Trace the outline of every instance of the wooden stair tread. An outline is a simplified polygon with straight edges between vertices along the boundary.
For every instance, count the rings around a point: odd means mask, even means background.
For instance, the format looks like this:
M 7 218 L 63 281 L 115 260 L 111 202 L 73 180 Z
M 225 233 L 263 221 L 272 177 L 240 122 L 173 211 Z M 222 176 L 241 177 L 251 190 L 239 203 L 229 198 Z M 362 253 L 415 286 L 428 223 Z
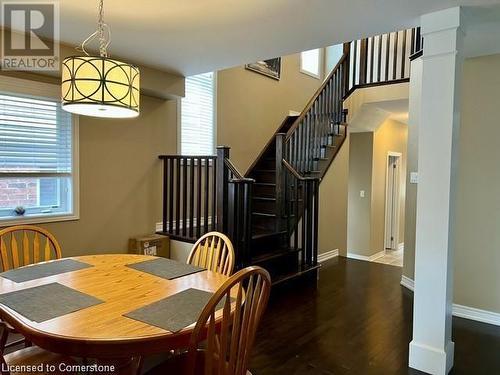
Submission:
M 276 198 L 274 197 L 256 196 L 253 196 L 252 199 L 257 200 L 259 200 L 269 202 L 275 202 L 276 200 Z
M 266 230 L 263 229 L 258 232 L 252 235 L 252 240 L 256 240 L 263 239 L 267 237 L 277 236 L 279 235 L 283 235 L 287 233 L 286 231 Z
M 318 263 L 317 265 L 313 266 L 299 266 L 295 272 L 295 270 L 278 276 L 272 279 L 272 285 L 277 285 L 290 280 L 304 275 L 308 273 L 316 270 L 320 268 L 322 266 Z
M 290 248 L 286 248 L 284 249 L 280 249 L 272 251 L 266 251 L 259 255 L 254 257 L 252 257 L 252 264 L 257 264 L 262 263 L 285 256 L 287 256 L 291 254 L 294 254 L 301 251 L 303 249 L 297 248 L 298 249 Z
M 274 183 L 259 182 L 255 182 L 254 185 L 255 187 L 255 185 L 264 186 L 276 186 L 276 184 Z
M 254 212 L 252 212 L 252 215 L 263 217 L 275 218 L 277 215 L 273 213 Z

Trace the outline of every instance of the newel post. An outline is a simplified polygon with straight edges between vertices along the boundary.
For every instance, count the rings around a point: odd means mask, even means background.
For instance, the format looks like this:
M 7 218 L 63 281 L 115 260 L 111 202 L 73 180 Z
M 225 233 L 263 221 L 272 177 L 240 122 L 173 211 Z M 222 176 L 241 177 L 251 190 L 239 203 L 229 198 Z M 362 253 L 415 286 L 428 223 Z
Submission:
M 230 147 L 226 146 L 217 146 L 216 173 L 216 184 L 217 194 L 215 205 L 216 203 L 217 227 L 217 232 L 226 233 L 227 229 L 228 198 L 228 181 L 229 177 L 227 168 L 225 168 L 225 159 L 229 157 L 229 153 Z

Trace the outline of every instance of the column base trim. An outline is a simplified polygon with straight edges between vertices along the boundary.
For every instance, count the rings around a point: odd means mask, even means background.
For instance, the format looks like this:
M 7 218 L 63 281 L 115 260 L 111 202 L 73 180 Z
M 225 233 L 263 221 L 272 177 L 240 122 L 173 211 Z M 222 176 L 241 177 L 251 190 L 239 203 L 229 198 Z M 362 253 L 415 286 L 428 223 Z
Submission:
M 447 375 L 453 366 L 454 356 L 454 342 L 449 341 L 444 349 L 444 350 L 428 346 L 424 344 L 413 341 L 409 344 L 409 367 L 434 375 Z

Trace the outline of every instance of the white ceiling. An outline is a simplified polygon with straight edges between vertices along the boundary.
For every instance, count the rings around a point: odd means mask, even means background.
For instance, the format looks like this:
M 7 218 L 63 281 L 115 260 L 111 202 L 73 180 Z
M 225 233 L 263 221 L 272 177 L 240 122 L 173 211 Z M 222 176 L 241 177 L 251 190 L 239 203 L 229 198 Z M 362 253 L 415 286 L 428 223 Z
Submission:
M 105 0 L 105 20 L 111 27 L 112 33 L 111 54 L 142 64 L 185 75 L 189 75 L 233 66 L 265 58 L 270 58 L 313 48 L 326 46 L 381 33 L 416 26 L 420 15 L 437 10 L 459 5 L 489 5 L 499 3 L 500 0 L 141 0 Z M 97 14 L 97 0 L 61 0 L 61 38 L 63 42 L 76 45 L 94 31 Z
M 389 119 L 401 122 L 401 123 L 408 124 L 408 99 L 399 99 L 397 100 L 390 100 L 366 103 L 362 104 L 362 105 L 349 123 L 349 131 L 353 133 L 362 132 L 372 132 L 377 130 L 383 122 Z

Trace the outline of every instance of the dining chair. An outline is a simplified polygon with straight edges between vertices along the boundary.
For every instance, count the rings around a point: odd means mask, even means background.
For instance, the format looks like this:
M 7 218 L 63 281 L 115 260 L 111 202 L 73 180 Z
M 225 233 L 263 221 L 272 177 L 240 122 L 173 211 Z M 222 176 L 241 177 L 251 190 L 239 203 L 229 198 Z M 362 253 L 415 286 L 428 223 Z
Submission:
M 77 374 L 78 372 L 69 367 L 78 364 L 72 358 L 49 352 L 36 346 L 32 346 L 15 351 L 8 354 L 1 354 L 1 374 L 4 375 L 36 375 L 53 374 Z M 44 368 L 36 367 L 34 371 L 24 371 L 29 366 L 40 366 L 41 364 Z M 58 367 L 63 364 L 62 368 Z
M 202 236 L 193 246 L 186 263 L 197 266 L 228 276 L 232 274 L 234 266 L 235 260 L 234 248 L 229 238 L 225 235 L 219 232 L 209 232 Z
M 0 262 L 3 272 L 20 267 L 52 259 L 59 259 L 62 257 L 61 248 L 55 237 L 51 233 L 44 229 L 33 225 L 19 225 L 10 227 L 0 230 Z M 14 346 L 24 342 L 24 339 L 17 340 L 7 343 L 7 337 L 0 338 L 0 349 L 2 352 L 6 348 Z M 15 329 L 5 322 L 0 321 L 0 327 L 8 333 L 15 333 Z
M 268 301 L 271 287 L 271 279 L 269 273 L 261 267 L 252 266 L 241 270 L 228 279 L 211 298 L 201 313 L 190 338 L 189 346 L 186 351 L 153 370 L 153 374 L 163 374 L 167 373 L 187 375 L 244 375 L 249 373 L 247 369 L 257 328 Z M 222 308 L 222 312 L 217 311 Z
M 53 259 L 60 259 L 62 256 L 60 246 L 55 237 L 48 231 L 43 228 L 31 225 L 19 225 L 6 228 L 0 231 L 0 258 L 2 270 L 5 271 L 32 264 Z

